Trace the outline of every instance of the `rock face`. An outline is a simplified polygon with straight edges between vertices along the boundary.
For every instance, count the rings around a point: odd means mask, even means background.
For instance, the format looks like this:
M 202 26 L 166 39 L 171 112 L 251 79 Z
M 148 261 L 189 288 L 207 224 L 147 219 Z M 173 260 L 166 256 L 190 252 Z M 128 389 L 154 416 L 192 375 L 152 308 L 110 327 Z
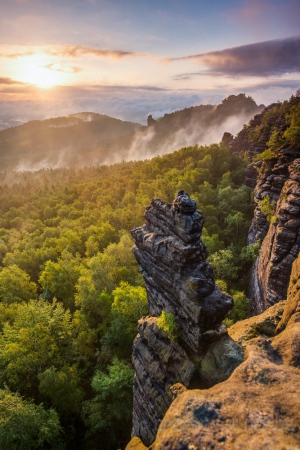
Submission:
M 133 364 L 135 368 L 136 374 L 134 382 L 133 425 L 133 435 L 142 437 L 143 442 L 148 444 L 154 441 L 158 426 L 162 418 L 165 414 L 172 400 L 172 393 L 169 387 L 178 382 L 187 387 L 195 373 L 195 366 L 188 358 L 187 354 L 178 343 L 168 338 L 167 333 L 157 327 L 157 318 L 153 317 L 147 317 L 139 320 L 138 333 L 133 345 Z
M 249 450 L 264 449 L 276 450 L 300 448 L 300 415 L 299 400 L 300 378 L 300 327 L 299 290 L 295 288 L 299 280 L 300 272 L 300 258 L 294 263 L 289 294 L 283 314 L 284 330 L 272 338 L 260 336 L 256 337 L 248 335 L 244 342 L 246 346 L 245 360 L 226 381 L 218 384 L 207 390 L 188 390 L 179 395 L 173 402 L 159 427 L 155 443 L 151 446 L 152 450 L 224 449 L 229 450 L 249 448 Z M 273 334 L 284 304 L 271 306 L 262 316 L 256 316 L 256 322 L 263 326 L 267 326 L 265 330 Z M 245 330 L 251 328 L 254 317 L 248 319 L 249 324 L 236 324 L 229 330 L 231 335 L 241 339 L 245 336 Z M 278 307 L 281 311 L 278 317 Z
M 133 363 L 135 370 L 135 376 L 133 394 L 134 399 L 132 436 L 138 436 L 147 446 L 153 442 L 159 425 L 175 395 L 170 386 L 180 383 L 183 387 L 208 387 L 228 378 L 232 372 L 243 360 L 243 350 L 228 336 L 226 328 L 221 322 L 233 305 L 232 298 L 215 285 L 213 272 L 206 260 L 207 252 L 201 238 L 201 234 L 204 220 L 202 214 L 197 210 L 195 201 L 181 190 L 172 204 L 166 204 L 159 200 L 152 200 L 151 205 L 146 208 L 145 216 L 146 224 L 131 231 L 135 244 L 133 250 L 145 280 L 149 306 L 149 316 L 142 318 L 139 322 L 138 333 L 133 346 Z M 170 338 L 167 332 L 157 326 L 157 318 L 164 311 L 172 314 L 177 325 L 178 343 Z
M 300 448 L 300 409 L 297 401 L 300 385 L 299 368 L 288 365 L 288 361 L 284 361 L 284 354 L 277 353 L 267 339 L 257 338 L 249 344 L 245 362 L 239 366 L 228 380 L 204 391 L 196 390 L 183 392 L 171 405 L 159 428 L 153 450 L 221 449 L 243 449 L 246 445 L 249 450 L 264 449 L 276 450 Z M 289 341 L 283 340 L 287 345 L 291 345 Z M 281 350 L 284 342 L 281 342 Z M 280 347 L 276 342 L 276 348 Z
M 254 313 L 259 314 L 267 308 L 286 297 L 292 264 L 300 252 L 300 159 L 294 156 L 299 156 L 299 152 L 287 150 L 282 150 L 277 162 L 264 171 L 264 176 L 260 177 L 255 190 L 255 197 L 256 207 L 254 219 L 249 234 L 249 242 L 262 241 L 260 254 L 254 268 L 249 294 L 254 306 Z M 260 209 L 260 202 L 267 196 L 276 203 L 276 209 L 270 224 Z
M 131 232 L 135 242 L 133 251 L 142 271 L 146 283 L 149 305 L 149 315 L 159 316 L 163 310 L 173 314 L 179 330 L 179 336 L 184 346 L 194 354 L 201 352 L 207 341 L 227 332 L 221 322 L 233 305 L 232 298 L 223 292 L 214 282 L 213 270 L 206 260 L 207 254 L 206 249 L 200 237 L 204 220 L 202 214 L 196 210 L 196 202 L 181 190 L 172 204 L 166 204 L 158 200 L 153 200 L 150 207 L 146 209 L 145 215 L 146 223 L 143 227 L 136 228 Z
M 267 308 L 286 297 L 292 263 L 298 255 L 300 249 L 299 242 L 300 227 L 299 168 L 300 149 L 299 138 L 295 133 L 299 129 L 297 120 L 300 101 L 300 90 L 287 101 L 281 104 L 272 104 L 263 110 L 261 114 L 257 114 L 237 135 L 234 139 L 228 140 L 228 147 L 235 153 L 245 152 L 254 160 L 247 168 L 245 172 L 245 183 L 254 189 L 254 198 L 255 206 L 254 217 L 248 235 L 248 244 L 261 242 L 261 254 L 253 267 L 247 292 L 248 296 L 251 300 L 252 314 L 259 314 Z
M 288 300 L 281 319 L 277 326 L 276 332 L 278 333 L 284 330 L 292 316 L 296 313 L 300 313 L 300 254 L 293 264 L 291 274 L 290 281 L 288 289 Z

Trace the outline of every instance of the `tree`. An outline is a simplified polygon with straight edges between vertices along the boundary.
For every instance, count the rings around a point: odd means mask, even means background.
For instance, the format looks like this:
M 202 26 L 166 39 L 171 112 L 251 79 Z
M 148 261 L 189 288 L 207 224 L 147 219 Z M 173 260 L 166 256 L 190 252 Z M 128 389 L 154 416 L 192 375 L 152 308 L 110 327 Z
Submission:
M 85 403 L 83 411 L 83 415 L 85 422 L 89 427 L 90 433 L 95 439 L 97 433 L 103 448 L 103 441 L 112 446 L 116 443 L 116 436 L 129 440 L 132 411 L 132 403 L 133 369 L 127 364 L 115 358 L 111 365 L 108 366 L 107 372 L 97 371 L 92 381 L 92 387 L 95 392 L 95 396 L 92 400 Z
M 112 292 L 113 298 L 112 308 L 112 312 L 116 315 L 120 315 L 125 317 L 129 323 L 136 327 L 137 322 L 142 316 L 147 314 L 148 307 L 147 296 L 145 288 L 138 286 L 132 286 L 126 282 L 121 282 L 119 286 Z
M 38 375 L 39 383 L 39 391 L 42 395 L 44 399 L 48 399 L 50 403 L 59 413 L 63 414 L 78 413 L 80 409 L 83 396 L 83 391 L 79 386 L 80 380 L 78 375 L 76 366 L 67 366 L 65 365 L 59 370 L 54 367 L 51 367 Z
M 33 282 L 31 282 L 28 274 L 23 270 L 14 264 L 8 267 L 3 268 L 0 272 L 0 299 L 1 301 L 9 304 L 15 302 L 28 301 L 31 299 L 37 299 L 37 285 Z
M 19 304 L 13 324 L 6 323 L 3 328 L 3 333 L 0 338 L 0 363 L 2 379 L 13 389 L 17 389 L 22 393 L 37 398 L 38 394 L 39 375 L 52 366 L 58 368 L 63 367 L 67 362 L 71 363 L 74 356 L 75 349 L 73 343 L 71 316 L 69 312 L 66 312 L 61 304 L 55 301 L 49 303 L 43 300 L 35 301 L 31 300 L 28 304 Z
M 223 280 L 230 286 L 238 277 L 238 268 L 236 264 L 236 259 L 231 249 L 225 249 L 217 252 L 210 256 L 208 259 L 214 270 L 215 278 Z
M 59 421 L 58 415 L 54 409 L 47 410 L 41 405 L 36 405 L 29 401 L 24 400 L 18 393 L 13 393 L 7 388 L 0 390 L 0 448 L 12 450 L 42 450 L 46 448 L 52 448 L 58 450 L 63 449 L 61 434 L 61 427 Z
M 80 261 L 78 258 L 74 258 L 70 253 L 64 252 L 61 258 L 56 262 L 49 260 L 46 262 L 45 267 L 40 276 L 39 281 L 44 290 L 51 294 L 51 297 L 55 297 L 64 304 L 65 308 L 69 308 L 72 311 L 74 311 L 74 304 L 75 286 L 80 275 Z

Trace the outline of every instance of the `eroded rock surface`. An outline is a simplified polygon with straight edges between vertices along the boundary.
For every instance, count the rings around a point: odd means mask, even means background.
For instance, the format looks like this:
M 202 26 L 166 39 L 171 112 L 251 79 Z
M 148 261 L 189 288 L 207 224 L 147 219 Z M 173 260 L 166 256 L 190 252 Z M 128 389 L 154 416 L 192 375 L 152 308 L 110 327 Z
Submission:
M 174 400 L 159 428 L 153 450 L 218 449 L 222 448 L 227 449 L 261 449 L 295 449 L 300 447 L 300 411 L 297 399 L 300 385 L 299 369 L 283 362 L 268 340 L 261 338 L 252 340 L 247 349 L 247 360 L 237 368 L 228 380 L 204 391 L 197 390 L 187 391 Z
M 201 238 L 203 223 L 203 216 L 196 208 L 196 202 L 181 190 L 172 204 L 166 204 L 158 200 L 153 200 L 145 213 L 146 224 L 142 227 L 136 228 L 131 232 L 135 242 L 133 250 L 145 280 L 149 306 L 149 315 L 139 320 L 138 333 L 133 346 L 133 363 L 135 370 L 135 376 L 133 394 L 133 426 L 132 435 L 140 438 L 146 446 L 154 441 L 158 427 L 173 399 L 188 387 L 206 387 L 227 379 L 235 368 L 243 361 L 243 350 L 228 336 L 226 328 L 221 322 L 233 305 L 232 298 L 215 285 L 213 272 L 206 260 L 207 252 Z M 163 311 L 172 313 L 178 329 L 178 343 L 170 338 L 167 332 L 160 329 L 157 325 L 157 318 Z
M 187 387 L 195 373 L 195 366 L 189 359 L 186 353 L 178 343 L 168 337 L 166 332 L 157 327 L 157 318 L 153 317 L 147 317 L 139 320 L 138 331 L 139 333 L 134 341 L 133 350 L 133 364 L 135 369 L 134 390 L 133 417 L 133 428 L 132 435 L 142 437 L 144 443 L 150 445 L 154 440 L 158 426 L 166 412 L 172 400 L 173 396 L 170 386 L 176 383 L 180 383 Z
M 281 150 L 282 155 L 274 166 L 269 171 L 269 175 L 260 178 L 255 191 L 255 200 L 257 204 L 254 221 L 250 230 L 251 241 L 263 240 L 259 257 L 253 270 L 249 293 L 252 300 L 254 314 L 259 314 L 267 308 L 286 297 L 292 264 L 299 254 L 300 248 L 300 159 L 294 159 L 297 152 Z M 270 225 L 260 210 L 260 200 L 267 196 L 278 203 Z
M 299 400 L 300 378 L 300 330 L 299 291 L 297 285 L 300 275 L 300 256 L 294 263 L 287 300 L 270 308 L 260 316 L 253 317 L 233 326 L 229 330 L 230 334 L 236 338 L 248 337 L 243 341 L 246 347 L 245 361 L 239 365 L 227 380 L 206 390 L 188 390 L 181 393 L 173 402 L 160 425 L 155 442 L 150 449 L 155 450 L 224 449 L 229 450 L 246 449 L 292 450 L 300 448 L 300 415 Z M 280 316 L 284 325 L 282 331 L 271 338 L 261 336 L 255 337 L 244 332 L 255 322 L 267 333 L 273 335 Z
M 166 204 L 159 200 L 152 200 L 151 206 L 146 209 L 145 215 L 146 223 L 143 227 L 136 228 L 131 232 L 135 242 L 133 251 L 141 268 L 146 284 L 149 306 L 149 315 L 158 316 L 164 310 L 173 314 L 178 325 L 180 339 L 185 347 L 193 353 L 200 353 L 207 342 L 212 340 L 214 336 L 217 338 L 226 331 L 220 323 L 233 305 L 232 298 L 215 285 L 213 271 L 210 265 L 206 260 L 207 252 L 201 238 L 201 234 L 204 220 L 202 215 L 196 208 L 196 202 L 181 190 L 172 204 Z
M 284 330 L 292 316 L 296 313 L 300 313 L 300 254 L 293 263 L 288 290 L 288 297 L 286 305 L 281 319 L 277 326 L 276 332 L 278 333 Z

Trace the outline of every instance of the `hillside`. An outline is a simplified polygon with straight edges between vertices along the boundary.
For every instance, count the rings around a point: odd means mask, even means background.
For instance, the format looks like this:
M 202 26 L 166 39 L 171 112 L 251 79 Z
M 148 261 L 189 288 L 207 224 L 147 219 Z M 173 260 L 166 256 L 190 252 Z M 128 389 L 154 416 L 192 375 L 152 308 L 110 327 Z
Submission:
M 99 164 L 109 164 L 123 161 L 147 159 L 155 156 L 173 152 L 179 148 L 194 144 L 202 145 L 220 141 L 224 131 L 229 131 L 235 134 L 249 119 L 262 110 L 262 106 L 258 107 L 252 98 L 241 94 L 237 96 L 230 96 L 217 106 L 209 105 L 202 105 L 167 114 L 147 127 L 94 113 L 82 113 L 40 121 L 32 121 L 20 126 L 0 131 L 0 158 L 2 170 L 37 170 L 43 168 L 78 167 Z
M 0 157 L 2 170 L 36 170 L 46 167 L 62 167 L 91 165 L 99 162 L 95 157 L 93 149 L 96 145 L 124 136 L 141 126 L 140 124 L 122 121 L 108 116 L 92 113 L 81 113 L 68 116 L 44 120 L 35 120 L 19 126 L 0 131 Z

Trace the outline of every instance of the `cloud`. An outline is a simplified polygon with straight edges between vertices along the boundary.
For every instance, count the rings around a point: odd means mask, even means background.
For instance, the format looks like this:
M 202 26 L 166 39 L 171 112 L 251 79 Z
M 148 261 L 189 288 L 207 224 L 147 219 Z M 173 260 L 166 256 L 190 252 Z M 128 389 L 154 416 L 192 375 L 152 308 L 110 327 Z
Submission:
M 4 77 L 0 77 L 0 85 L 24 85 L 27 84 L 13 79 Z
M 0 57 L 5 58 L 13 59 L 17 59 L 22 57 L 31 56 L 35 54 L 37 52 L 29 50 L 31 51 L 27 51 L 12 53 L 0 53 Z
M 140 57 L 148 55 L 145 53 L 131 51 L 115 50 L 101 49 L 96 47 L 84 46 L 73 46 L 69 45 L 67 46 L 58 47 L 52 50 L 50 49 L 48 53 L 55 56 L 74 57 L 78 57 L 82 55 L 89 54 L 97 57 L 104 58 L 108 57 L 116 59 L 120 59 L 126 57 Z
M 203 66 L 209 67 L 204 73 L 211 75 L 224 75 L 233 76 L 238 75 L 249 76 L 260 76 L 281 75 L 287 73 L 300 72 L 300 36 L 296 36 L 285 39 L 261 42 L 227 49 L 172 59 L 169 61 L 180 60 L 194 60 Z M 183 74 L 183 78 L 188 74 Z
M 64 73 L 76 73 L 81 72 L 85 69 L 79 68 L 81 67 L 69 66 L 62 66 L 59 64 L 54 63 L 50 63 L 50 64 L 44 66 L 44 68 L 54 71 Z
M 101 49 L 97 47 L 85 46 L 59 45 L 60 46 L 46 47 L 37 47 L 39 48 L 9 53 L 0 53 L 0 57 L 4 58 L 15 59 L 34 55 L 38 53 L 45 53 L 51 56 L 60 57 L 66 57 L 75 58 L 79 57 L 83 55 L 92 55 L 99 58 L 107 58 L 120 59 L 128 57 L 140 57 L 151 56 L 150 54 L 146 53 L 130 51 Z

